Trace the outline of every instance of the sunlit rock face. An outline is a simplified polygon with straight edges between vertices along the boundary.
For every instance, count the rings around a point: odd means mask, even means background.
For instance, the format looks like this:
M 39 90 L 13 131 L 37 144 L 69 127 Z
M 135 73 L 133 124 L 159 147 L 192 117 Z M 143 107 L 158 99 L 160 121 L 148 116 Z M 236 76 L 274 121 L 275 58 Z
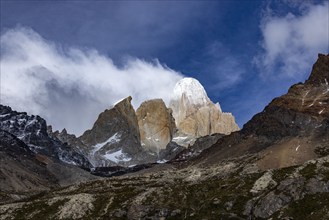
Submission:
M 136 112 L 140 133 L 141 138 L 141 142 L 143 147 L 152 151 L 158 152 L 162 149 L 165 149 L 167 145 L 171 140 L 176 130 L 175 120 L 172 115 L 172 110 L 167 108 L 165 104 L 162 99 L 155 99 L 143 102 Z
M 173 111 L 173 115 L 175 119 L 176 125 L 179 131 L 180 135 L 186 135 L 196 137 L 200 137 L 215 133 L 230 134 L 231 132 L 239 130 L 238 126 L 235 122 L 234 116 L 230 113 L 223 113 L 219 104 L 219 103 L 214 104 L 208 97 L 205 90 L 198 80 L 191 78 L 185 78 L 179 81 L 178 81 L 174 89 L 173 95 L 171 100 L 169 106 Z

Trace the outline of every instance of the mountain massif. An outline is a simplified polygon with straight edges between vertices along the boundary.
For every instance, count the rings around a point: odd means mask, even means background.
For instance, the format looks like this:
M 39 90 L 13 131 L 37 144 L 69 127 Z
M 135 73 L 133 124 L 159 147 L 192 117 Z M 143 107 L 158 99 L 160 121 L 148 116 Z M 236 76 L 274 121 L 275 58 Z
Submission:
M 116 103 L 112 108 L 108 109 L 101 113 L 91 129 L 86 131 L 79 137 L 69 134 L 64 130 L 61 132 L 56 131 L 54 132 L 50 131 L 50 134 L 65 143 L 80 151 L 89 160 L 93 167 L 101 167 L 118 166 L 127 167 L 142 164 L 168 161 L 194 142 L 198 137 L 219 133 L 228 134 L 239 129 L 232 114 L 228 113 L 223 113 L 218 103 L 216 105 L 211 102 L 202 86 L 196 79 L 189 78 L 185 78 L 176 83 L 169 106 L 168 108 L 162 99 L 155 99 L 146 101 L 141 104 L 139 108 L 135 111 L 131 103 L 132 98 L 128 97 Z
M 92 128 L 79 137 L 69 134 L 64 130 L 60 132 L 52 130 L 41 117 L 13 111 L 10 107 L 0 106 L 0 154 L 1 158 L 0 177 L 0 219 L 329 219 L 329 55 L 319 54 L 318 61 L 314 64 L 310 77 L 305 82 L 293 85 L 286 94 L 273 100 L 263 111 L 257 114 L 239 130 L 231 113 L 223 113 L 219 105 L 211 102 L 201 84 L 196 79 L 186 78 L 178 82 L 173 92 L 173 97 L 168 106 L 160 99 L 146 101 L 135 111 L 131 103 L 131 97 L 122 100 L 109 109 L 101 113 Z

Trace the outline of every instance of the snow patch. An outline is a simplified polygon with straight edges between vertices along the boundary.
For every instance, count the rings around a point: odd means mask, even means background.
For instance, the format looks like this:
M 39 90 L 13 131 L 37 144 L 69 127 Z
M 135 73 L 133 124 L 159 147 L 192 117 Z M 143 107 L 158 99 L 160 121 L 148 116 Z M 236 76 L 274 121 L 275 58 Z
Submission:
M 307 91 L 304 95 L 302 99 L 302 106 L 303 106 L 305 102 L 305 98 L 306 98 L 310 91 Z
M 175 137 L 171 140 L 175 142 L 178 141 L 184 141 L 189 137 L 187 136 L 178 136 L 176 137 Z
M 157 163 L 162 164 L 168 162 L 168 160 L 162 159 L 163 160 L 158 160 Z
M 92 154 L 94 154 L 98 151 L 103 147 L 108 144 L 111 144 L 119 142 L 121 140 L 120 137 L 122 136 L 117 133 L 114 134 L 114 135 L 109 138 L 109 139 L 104 142 L 96 144 L 97 145 L 92 146 L 93 150 L 92 149 Z
M 115 163 L 122 162 L 127 162 L 131 160 L 132 158 L 128 156 L 124 153 L 123 154 L 122 149 L 119 150 L 111 153 L 108 153 L 108 152 L 104 155 L 103 156 L 104 158 L 111 161 Z
M 322 124 L 318 124 L 320 125 L 315 126 L 315 128 L 318 128 L 322 126 Z
M 183 78 L 183 79 L 177 82 L 174 88 L 172 100 L 179 100 L 184 96 L 191 104 L 204 106 L 205 105 L 210 101 L 203 86 L 201 85 L 199 81 L 193 78 Z
M 126 98 L 123 98 L 119 100 L 113 104 L 113 107 L 125 99 Z
M 296 148 L 296 150 L 297 152 L 300 146 L 299 144 Z
M 0 115 L 0 118 L 2 118 L 6 117 L 10 115 L 10 113 L 8 113 L 6 114 Z
M 38 121 L 34 118 L 35 119 L 33 119 L 27 123 L 26 127 L 34 124 Z

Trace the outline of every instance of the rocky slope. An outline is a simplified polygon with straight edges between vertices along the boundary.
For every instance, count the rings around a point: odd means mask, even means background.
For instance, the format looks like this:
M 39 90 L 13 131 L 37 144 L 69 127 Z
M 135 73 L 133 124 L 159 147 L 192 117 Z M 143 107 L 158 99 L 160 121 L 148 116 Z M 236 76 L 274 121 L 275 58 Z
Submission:
M 177 170 L 169 165 L 158 165 L 157 169 L 145 170 L 133 175 L 129 175 L 91 182 L 53 190 L 49 193 L 37 195 L 32 198 L 9 204 L 0 205 L 0 219 L 128 219 L 274 219 L 329 219 L 329 157 L 309 161 L 303 165 L 266 171 L 255 170 L 255 156 L 245 156 L 224 161 L 215 166 L 206 168 L 192 167 Z
M 15 136 L 3 130 L 0 130 L 0 162 L 1 160 L 0 169 L 0 185 L 1 191 L 10 194 L 14 194 L 26 192 L 30 191 L 40 191 L 52 188 L 59 186 L 58 181 L 47 169 L 44 161 L 39 161 L 34 152 L 32 152 L 26 144 Z M 12 198 L 3 198 L 0 196 L 1 201 L 7 200 Z
M 229 134 L 230 133 L 239 130 L 234 118 L 231 113 L 223 113 L 218 103 L 214 104 L 208 97 L 203 87 L 196 79 L 190 78 L 185 78 L 176 83 L 174 90 L 172 99 L 170 102 L 169 107 L 173 110 L 173 114 L 176 124 L 181 136 L 186 136 L 199 137 L 209 135 L 215 133 Z
M 329 77 L 329 56 L 320 54 L 318 60 L 314 65 L 309 79 L 303 83 L 299 83 L 291 87 L 287 94 L 273 100 L 261 113 L 257 114 L 245 125 L 241 131 L 220 139 L 214 146 L 204 151 L 196 161 L 205 164 L 212 164 L 219 160 L 234 156 L 240 156 L 249 153 L 259 153 L 263 156 L 258 165 L 264 169 L 285 167 L 300 164 L 308 160 L 321 156 L 321 152 L 327 152 L 329 147 L 329 126 L 329 88 L 327 80 Z

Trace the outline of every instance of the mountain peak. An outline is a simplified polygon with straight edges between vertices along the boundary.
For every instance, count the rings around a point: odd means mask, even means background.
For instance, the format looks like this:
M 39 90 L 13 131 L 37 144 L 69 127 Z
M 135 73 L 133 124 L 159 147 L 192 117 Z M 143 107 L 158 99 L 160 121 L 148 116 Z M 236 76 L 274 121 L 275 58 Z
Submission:
M 324 84 L 328 85 L 329 79 L 329 54 L 326 55 L 322 54 L 318 54 L 318 59 L 314 65 L 313 66 L 311 74 L 309 78 L 306 82 L 306 83 L 315 85 Z
M 204 88 L 199 81 L 193 78 L 187 77 L 188 78 L 184 78 L 177 82 L 174 88 L 173 95 L 173 99 L 175 100 L 179 100 L 183 97 L 192 104 L 197 105 L 205 105 L 210 101 Z
M 239 129 L 235 122 L 235 120 L 233 116 L 222 112 L 219 103 L 214 104 L 208 97 L 204 88 L 199 81 L 193 78 L 184 78 L 177 82 L 174 88 L 173 97 L 168 105 L 172 110 L 176 125 L 181 134 L 182 134 L 194 137 L 198 137 L 216 133 L 221 133 L 228 134 Z

